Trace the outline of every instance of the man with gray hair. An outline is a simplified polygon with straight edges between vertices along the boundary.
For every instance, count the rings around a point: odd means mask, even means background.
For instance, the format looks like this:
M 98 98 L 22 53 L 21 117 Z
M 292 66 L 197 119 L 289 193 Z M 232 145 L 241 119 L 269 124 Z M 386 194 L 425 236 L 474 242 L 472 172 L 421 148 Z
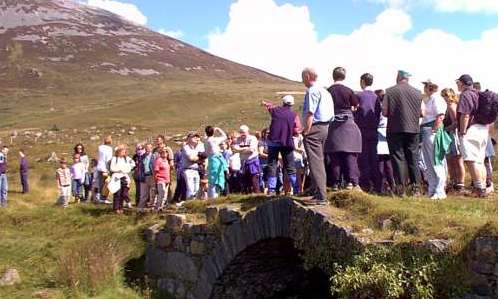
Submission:
M 419 135 L 420 131 L 419 120 L 421 116 L 422 94 L 420 91 L 409 85 L 410 73 L 399 70 L 397 77 L 397 84 L 387 90 L 384 98 L 383 115 L 389 118 L 387 129 L 387 139 L 393 167 L 395 180 L 397 185 L 397 193 L 400 197 L 405 195 L 405 185 L 407 182 L 406 174 L 408 171 L 409 177 L 409 182 L 412 188 L 412 196 L 421 196 L 420 187 L 420 171 L 418 167 L 419 155 Z
M 334 116 L 334 106 L 332 98 L 330 94 L 325 88 L 321 87 L 316 84 L 317 74 L 312 68 L 305 68 L 302 73 L 302 80 L 307 89 L 304 100 L 303 109 L 303 128 L 304 144 L 310 169 L 311 185 L 311 191 L 313 194 L 313 198 L 309 203 L 316 204 L 326 204 L 327 195 L 326 192 L 326 174 L 324 162 L 324 147 L 328 132 L 329 124 Z

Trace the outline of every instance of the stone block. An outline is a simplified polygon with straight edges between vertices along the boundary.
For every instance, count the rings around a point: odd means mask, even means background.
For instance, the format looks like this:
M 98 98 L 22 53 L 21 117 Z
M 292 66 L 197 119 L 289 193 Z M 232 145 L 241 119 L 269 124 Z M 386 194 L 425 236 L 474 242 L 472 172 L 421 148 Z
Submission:
M 431 240 L 430 240 L 425 243 L 425 247 L 430 250 L 434 253 L 443 253 L 448 251 L 451 243 L 451 240 L 435 239 Z
M 494 273 L 495 269 L 495 265 L 490 263 L 485 263 L 474 261 L 473 261 L 471 265 L 472 271 L 473 271 L 480 274 L 489 275 Z
M 184 245 L 183 238 L 182 236 L 176 236 L 173 242 L 173 247 L 176 251 L 183 252 L 186 250 L 186 246 Z
M 237 211 L 226 209 L 228 208 L 223 208 L 219 210 L 219 215 L 218 213 L 220 224 L 225 225 L 229 225 L 237 221 L 240 221 L 241 217 L 240 213 L 237 212 Z
M 207 207 L 205 213 L 207 222 L 210 223 L 214 223 L 217 221 L 218 215 L 219 212 L 217 207 Z
M 197 276 L 199 271 L 193 259 L 185 253 L 179 252 L 163 252 L 165 251 L 154 249 L 156 250 L 148 250 L 146 257 L 146 271 L 152 275 L 160 278 L 169 279 L 173 279 L 177 281 L 187 281 L 193 283 L 197 281 Z
M 209 228 L 208 224 L 195 224 L 197 225 L 193 225 L 191 229 L 192 234 L 196 235 L 201 234 L 208 234 L 209 232 Z
M 147 241 L 151 243 L 154 242 L 155 238 L 157 233 L 161 230 L 162 226 L 161 224 L 155 224 L 146 229 L 144 233 L 147 240 Z
M 195 255 L 201 255 L 205 254 L 206 250 L 206 245 L 202 242 L 194 240 L 192 240 L 190 244 L 190 249 L 192 254 Z
M 172 234 L 168 232 L 164 231 L 160 231 L 156 236 L 156 245 L 161 248 L 165 248 L 170 246 L 172 244 L 173 238 Z
M 186 222 L 186 215 L 178 214 L 167 214 L 166 217 L 166 228 L 174 232 L 179 232 L 182 230 L 183 226 Z

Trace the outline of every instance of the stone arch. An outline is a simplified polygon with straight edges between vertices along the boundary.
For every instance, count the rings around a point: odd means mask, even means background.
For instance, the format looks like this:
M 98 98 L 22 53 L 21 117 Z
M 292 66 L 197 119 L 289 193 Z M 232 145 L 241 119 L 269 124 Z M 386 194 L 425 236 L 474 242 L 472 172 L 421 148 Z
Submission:
M 284 199 L 268 200 L 245 214 L 226 208 L 210 208 L 206 213 L 208 220 L 216 222 L 217 230 L 209 232 L 203 232 L 204 228 L 184 224 L 175 226 L 174 221 L 167 221 L 166 230 L 149 233 L 150 239 L 146 257 L 146 268 L 153 278 L 157 280 L 157 287 L 179 298 L 209 298 L 217 279 L 222 276 L 227 266 L 245 249 L 261 241 L 279 238 L 292 239 L 299 250 L 323 260 L 323 255 L 340 253 L 345 256 L 352 253 L 356 248 L 360 248 L 361 244 L 346 228 L 333 224 L 326 215 L 326 210 L 318 207 L 312 208 L 306 207 L 290 199 Z M 173 243 L 183 243 L 186 247 L 183 251 L 177 246 Z M 203 244 L 204 251 L 198 250 L 199 244 Z M 179 236 L 183 241 L 177 242 Z

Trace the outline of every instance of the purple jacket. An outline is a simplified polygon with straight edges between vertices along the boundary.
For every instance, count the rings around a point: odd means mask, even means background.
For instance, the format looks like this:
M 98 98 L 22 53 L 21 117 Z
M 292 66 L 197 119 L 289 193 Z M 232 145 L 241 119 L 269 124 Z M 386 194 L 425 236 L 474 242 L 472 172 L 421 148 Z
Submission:
M 0 174 L 3 174 L 7 172 L 7 160 L 5 156 L 1 151 L 0 154 Z
M 26 157 L 22 157 L 20 161 L 20 173 L 24 174 L 28 173 L 28 161 Z
M 381 108 L 380 102 L 377 95 L 373 91 L 365 90 L 357 94 L 357 96 L 359 99 L 359 108 L 355 114 L 355 121 L 360 129 L 377 129 L 380 120 Z
M 281 107 L 275 107 L 270 110 L 269 111 L 272 117 L 271 122 L 269 135 L 268 140 L 273 143 L 278 144 L 284 147 L 289 147 L 294 148 L 293 135 L 294 133 L 296 113 L 292 111 L 292 108 L 287 106 L 283 106 Z

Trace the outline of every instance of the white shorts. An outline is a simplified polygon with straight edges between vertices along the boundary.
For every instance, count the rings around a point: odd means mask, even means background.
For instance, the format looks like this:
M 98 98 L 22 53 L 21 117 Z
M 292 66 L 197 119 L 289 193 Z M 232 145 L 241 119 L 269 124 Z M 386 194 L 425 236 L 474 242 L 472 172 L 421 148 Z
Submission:
M 61 186 L 59 189 L 59 196 L 62 197 L 69 197 L 71 194 L 71 186 Z
M 460 141 L 461 150 L 462 156 L 464 161 L 475 162 L 483 162 L 485 158 L 486 148 L 488 139 L 489 131 L 487 125 L 474 124 L 469 127 L 466 134 Z

